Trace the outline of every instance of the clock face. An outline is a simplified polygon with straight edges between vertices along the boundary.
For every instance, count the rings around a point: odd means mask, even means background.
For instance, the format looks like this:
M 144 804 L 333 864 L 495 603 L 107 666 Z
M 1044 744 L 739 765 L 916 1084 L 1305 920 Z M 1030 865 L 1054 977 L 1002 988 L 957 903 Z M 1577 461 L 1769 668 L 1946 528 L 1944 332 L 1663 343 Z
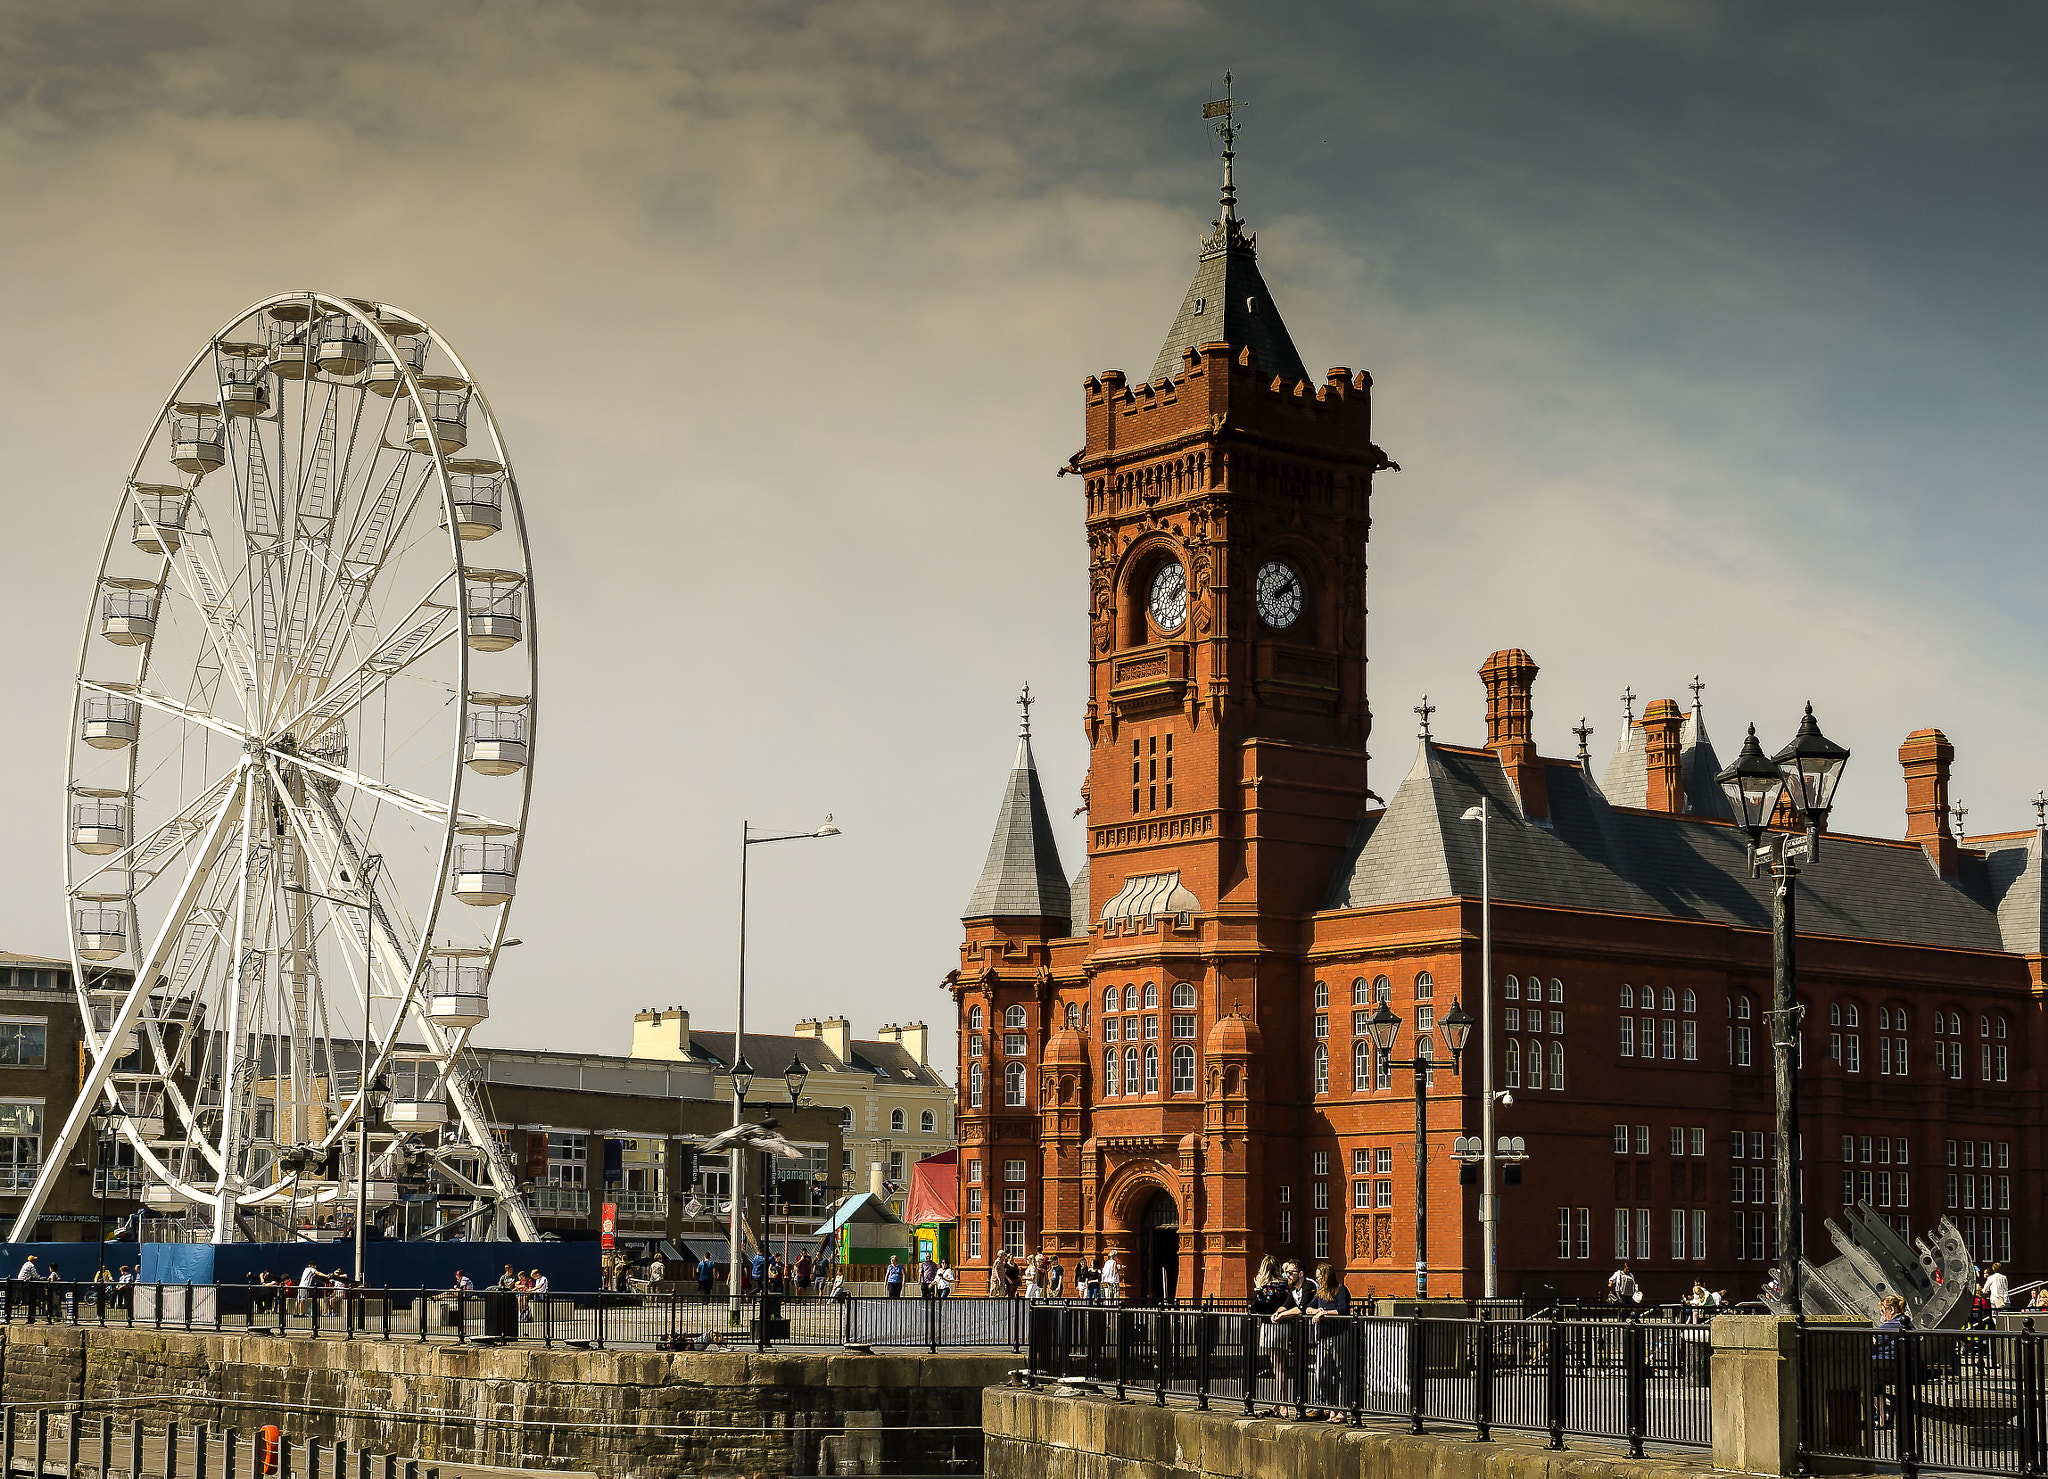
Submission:
M 1187 614 L 1187 583 L 1184 568 L 1177 562 L 1171 562 L 1159 568 L 1151 583 L 1149 609 L 1156 626 L 1167 631 L 1177 630 L 1184 622 Z
M 1300 578 L 1291 567 L 1281 561 L 1271 561 L 1261 567 L 1255 575 L 1255 601 L 1259 616 L 1273 630 L 1285 630 L 1292 626 L 1301 615 L 1303 604 L 1303 590 Z

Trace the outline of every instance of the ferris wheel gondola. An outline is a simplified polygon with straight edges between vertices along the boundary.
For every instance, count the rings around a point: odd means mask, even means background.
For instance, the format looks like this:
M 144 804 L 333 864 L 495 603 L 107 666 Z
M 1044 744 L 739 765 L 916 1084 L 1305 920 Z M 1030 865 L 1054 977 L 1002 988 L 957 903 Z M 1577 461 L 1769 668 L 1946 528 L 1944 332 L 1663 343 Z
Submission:
M 215 1242 L 248 1236 L 250 1215 L 353 1196 L 357 1125 L 373 1077 L 402 1061 L 416 1094 L 374 1144 L 448 1124 L 480 1166 L 509 1232 L 537 1236 L 511 1167 L 455 1059 L 488 1011 L 487 983 L 505 935 L 525 843 L 537 685 L 531 552 L 517 482 L 501 429 L 468 367 L 424 320 L 385 304 L 309 292 L 260 301 L 212 336 L 171 391 L 128 472 L 96 577 L 77 670 L 65 791 L 65 907 L 90 1065 L 79 1101 L 50 1148 L 11 1235 L 25 1237 L 96 1104 L 109 1105 L 148 1182 L 147 1207 L 199 1216 Z

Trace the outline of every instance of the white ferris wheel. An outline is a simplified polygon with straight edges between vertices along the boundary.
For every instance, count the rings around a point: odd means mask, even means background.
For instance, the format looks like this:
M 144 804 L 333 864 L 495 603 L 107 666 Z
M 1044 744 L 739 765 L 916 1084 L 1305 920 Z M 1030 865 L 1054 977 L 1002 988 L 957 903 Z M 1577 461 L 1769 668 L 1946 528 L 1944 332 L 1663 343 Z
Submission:
M 177 383 L 130 468 L 94 584 L 75 682 L 65 794 L 65 908 L 91 1070 L 11 1233 L 23 1239 L 99 1105 L 116 1113 L 152 1210 L 181 1211 L 216 1243 L 249 1238 L 323 1203 L 355 1204 L 359 1119 L 374 1080 L 393 1095 L 370 1145 L 369 1200 L 390 1201 L 394 1150 L 417 1167 L 422 1151 L 498 1216 L 498 1232 L 537 1236 L 508 1157 L 492 1136 L 457 1056 L 488 1011 L 488 979 L 505 940 L 529 805 L 537 675 L 529 541 L 508 449 L 482 389 L 440 333 L 393 305 L 305 292 L 258 302 L 213 336 Z

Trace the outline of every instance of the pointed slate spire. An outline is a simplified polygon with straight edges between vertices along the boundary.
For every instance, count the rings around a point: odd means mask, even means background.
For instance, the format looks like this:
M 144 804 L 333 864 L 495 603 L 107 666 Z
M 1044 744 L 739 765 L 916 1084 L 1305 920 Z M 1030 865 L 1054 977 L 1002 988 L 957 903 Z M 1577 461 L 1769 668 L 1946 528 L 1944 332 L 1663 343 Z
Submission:
M 1027 686 L 1019 700 L 1024 713 L 1016 754 L 984 867 L 961 918 L 1037 918 L 1055 920 L 1064 935 L 1070 922 L 1072 892 L 1061 864 L 1030 745 L 1029 706 L 1034 701 Z
M 1226 342 L 1239 351 L 1248 346 L 1254 351 L 1256 369 L 1264 383 L 1277 374 L 1290 386 L 1309 376 L 1256 265 L 1255 236 L 1237 215 L 1231 170 L 1233 133 L 1225 134 L 1224 177 L 1219 216 L 1201 246 L 1196 273 L 1151 371 L 1150 381 L 1180 377 L 1184 351 L 1207 342 Z

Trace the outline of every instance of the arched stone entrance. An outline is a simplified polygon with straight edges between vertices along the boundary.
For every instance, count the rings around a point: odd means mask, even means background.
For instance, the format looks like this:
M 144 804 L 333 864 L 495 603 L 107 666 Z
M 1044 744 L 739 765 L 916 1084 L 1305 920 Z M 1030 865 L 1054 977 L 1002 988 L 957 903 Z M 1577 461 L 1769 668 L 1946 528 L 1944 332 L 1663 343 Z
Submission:
M 1136 1223 L 1137 1255 L 1135 1272 L 1138 1276 L 1130 1292 L 1131 1296 L 1146 1304 L 1171 1302 L 1176 1298 L 1180 1275 L 1180 1239 L 1178 1210 L 1173 1196 L 1163 1188 L 1154 1192 L 1141 1208 Z

